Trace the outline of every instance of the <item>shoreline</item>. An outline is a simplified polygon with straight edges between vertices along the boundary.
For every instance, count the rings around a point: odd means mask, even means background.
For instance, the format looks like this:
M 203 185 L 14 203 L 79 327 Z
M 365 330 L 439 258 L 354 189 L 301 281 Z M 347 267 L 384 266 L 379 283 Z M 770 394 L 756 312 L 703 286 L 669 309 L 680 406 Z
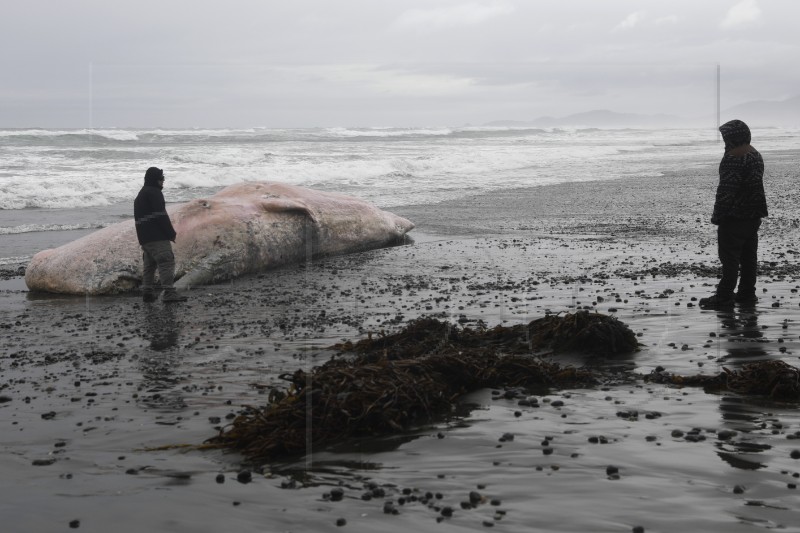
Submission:
M 689 170 L 679 171 L 669 167 L 655 167 L 656 175 L 628 176 L 610 180 L 582 181 L 535 185 L 467 195 L 461 198 L 429 204 L 403 204 L 382 208 L 388 211 L 413 215 L 424 232 L 439 231 L 443 234 L 473 236 L 484 230 L 493 235 L 498 232 L 525 230 L 535 226 L 530 221 L 569 214 L 588 216 L 606 215 L 615 208 L 628 209 L 640 216 L 652 212 L 650 203 L 657 202 L 656 212 L 670 206 L 676 214 L 685 213 L 709 218 L 717 179 L 715 160 L 701 166 L 693 159 Z M 127 203 L 81 209 L 38 209 L 6 211 L 15 225 L 22 225 L 38 223 L 48 225 L 66 224 L 67 219 L 72 226 L 85 226 L 85 229 L 4 234 L 0 238 L 11 241 L 5 249 L 25 249 L 30 252 L 58 246 L 113 223 L 131 217 L 131 206 Z M 783 185 L 791 185 L 785 178 L 796 173 L 794 166 L 800 154 L 800 150 L 775 150 L 763 152 L 769 160 L 765 185 L 777 193 Z M 496 225 L 470 227 L 470 224 L 443 226 L 427 213 L 432 210 L 447 209 L 441 218 L 455 219 L 459 216 L 474 223 L 486 221 L 497 222 L 500 217 L 492 211 L 494 205 L 504 205 L 510 202 L 514 214 L 528 220 L 530 224 L 517 227 Z M 660 181 L 675 178 L 672 194 Z M 589 201 L 595 196 L 604 198 L 608 203 L 602 205 Z M 25 243 L 33 236 L 36 246 Z M 459 209 L 472 216 L 458 215 Z M 522 209 L 521 203 L 531 209 Z M 15 267 L 16 263 L 3 268 Z
M 596 236 L 607 238 L 679 239 L 696 241 L 702 246 L 716 246 L 716 227 L 709 222 L 716 182 L 716 167 L 710 164 L 699 173 L 692 171 L 661 170 L 661 176 L 625 177 L 619 179 L 539 185 L 478 194 L 432 204 L 400 205 L 385 209 L 415 222 L 417 228 L 408 235 L 422 242 L 437 238 L 470 238 L 505 235 L 544 236 Z M 770 213 L 760 231 L 762 248 L 779 246 L 799 233 L 800 220 L 794 212 L 791 192 L 797 172 L 795 163 L 800 154 L 800 150 L 771 151 L 766 184 Z M 27 233 L 2 236 L 12 249 L 31 253 L 65 244 L 97 230 L 89 228 L 64 231 Z M 19 285 L 20 272 L 28 263 L 22 262 L 0 266 L 0 290 L 13 289 Z M 126 218 L 122 204 L 99 209 L 97 213 L 107 223 Z M 53 213 L 44 218 L 50 221 L 58 220 Z M 79 211 L 65 210 L 60 216 Z

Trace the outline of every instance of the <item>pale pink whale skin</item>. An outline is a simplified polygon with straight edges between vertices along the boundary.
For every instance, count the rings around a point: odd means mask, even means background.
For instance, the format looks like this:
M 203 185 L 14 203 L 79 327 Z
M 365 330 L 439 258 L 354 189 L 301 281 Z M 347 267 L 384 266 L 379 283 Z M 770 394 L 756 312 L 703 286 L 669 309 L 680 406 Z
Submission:
M 342 254 L 378 248 L 399 243 L 414 226 L 411 222 L 354 197 L 273 182 L 245 182 L 227 187 L 212 197 L 172 206 L 167 209 L 177 233 L 174 249 L 176 262 L 176 287 L 181 288 L 218 282 L 280 266 L 301 262 L 311 257 Z M 142 273 L 141 249 L 138 243 L 133 219 L 107 227 L 60 247 L 39 252 L 32 259 L 26 269 L 25 281 L 31 291 L 89 295 L 123 293 L 139 286 Z

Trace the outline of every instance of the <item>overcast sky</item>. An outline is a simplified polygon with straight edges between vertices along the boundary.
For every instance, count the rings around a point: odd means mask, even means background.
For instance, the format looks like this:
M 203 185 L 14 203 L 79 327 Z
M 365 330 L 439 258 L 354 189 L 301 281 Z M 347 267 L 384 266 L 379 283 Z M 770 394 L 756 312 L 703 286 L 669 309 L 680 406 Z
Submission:
M 664 113 L 688 117 L 716 113 L 716 63 L 722 66 L 722 108 L 753 100 L 780 100 L 800 94 L 800 0 L 781 0 L 175 0 L 99 1 L 26 0 L 5 3 L 0 21 L 0 127 L 212 127 L 425 126 L 475 124 L 504 119 L 529 120 L 544 115 L 560 116 L 595 109 L 651 114 Z

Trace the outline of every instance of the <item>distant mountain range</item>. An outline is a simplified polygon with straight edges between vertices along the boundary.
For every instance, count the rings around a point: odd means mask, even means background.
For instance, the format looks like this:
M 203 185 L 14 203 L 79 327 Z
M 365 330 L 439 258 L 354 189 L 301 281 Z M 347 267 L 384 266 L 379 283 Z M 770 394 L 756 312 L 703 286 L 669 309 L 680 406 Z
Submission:
M 735 118 L 739 118 L 749 124 L 757 126 L 800 126 L 800 95 L 780 101 L 768 101 L 762 100 L 749 102 L 735 106 L 724 111 L 722 117 L 723 122 Z
M 505 120 L 489 122 L 485 126 L 526 127 L 538 127 L 542 128 L 563 127 L 631 128 L 652 128 L 663 127 L 668 128 L 691 127 L 713 124 L 717 118 L 712 116 L 690 118 L 664 114 L 648 115 L 629 113 L 622 113 L 606 110 L 595 110 L 559 117 L 544 116 L 528 121 Z M 780 101 L 755 101 L 744 103 L 721 111 L 721 121 L 725 122 L 734 118 L 739 118 L 753 127 L 784 126 L 800 126 L 800 95 Z

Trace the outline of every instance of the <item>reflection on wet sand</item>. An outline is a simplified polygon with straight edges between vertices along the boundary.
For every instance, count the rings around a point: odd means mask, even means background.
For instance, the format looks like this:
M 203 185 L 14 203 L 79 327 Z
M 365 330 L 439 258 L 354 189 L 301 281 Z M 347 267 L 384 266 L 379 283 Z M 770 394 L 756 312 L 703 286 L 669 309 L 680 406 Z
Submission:
M 176 317 L 176 307 L 171 305 L 150 306 L 145 310 L 143 331 L 145 339 L 150 341 L 150 349 L 140 353 L 138 364 L 142 377 L 141 389 L 145 394 L 139 396 L 138 403 L 144 407 L 173 411 L 179 411 L 186 408 L 182 392 L 177 386 L 183 379 L 176 372 L 183 360 L 182 350 L 177 347 L 182 327 Z
M 150 309 L 146 309 L 145 322 L 145 326 L 146 338 L 150 340 L 150 345 L 151 349 L 157 352 L 163 351 L 176 346 L 180 332 L 178 323 L 176 319 L 176 308 L 172 305 L 164 305 L 160 307 L 154 306 Z
M 732 467 L 744 470 L 757 470 L 767 467 L 765 452 L 772 449 L 771 445 L 756 442 L 759 438 L 759 430 L 763 429 L 764 421 L 764 399 L 758 396 L 738 395 L 725 395 L 720 399 L 719 407 L 725 427 L 731 431 L 731 438 L 716 442 L 717 455 Z M 769 341 L 765 338 L 763 329 L 759 324 L 759 311 L 755 305 L 741 306 L 717 314 L 721 329 L 726 337 L 725 348 L 726 354 L 718 360 L 730 366 L 739 367 L 757 361 L 765 361 L 771 359 L 770 355 L 763 345 Z
M 762 427 L 764 418 L 763 407 L 754 401 L 755 397 L 725 395 L 721 399 L 719 406 L 725 430 L 718 432 L 720 439 L 715 445 L 718 450 L 717 455 L 732 467 L 747 470 L 755 470 L 766 467 L 764 452 L 771 449 L 771 445 L 755 442 L 760 439 L 759 431 Z
M 737 306 L 736 308 L 717 313 L 717 317 L 720 323 L 720 328 L 723 332 L 719 337 L 726 336 L 725 348 L 726 354 L 719 359 L 719 363 L 727 363 L 738 365 L 768 359 L 768 353 L 762 345 L 767 341 L 759 324 L 759 312 L 755 306 Z

